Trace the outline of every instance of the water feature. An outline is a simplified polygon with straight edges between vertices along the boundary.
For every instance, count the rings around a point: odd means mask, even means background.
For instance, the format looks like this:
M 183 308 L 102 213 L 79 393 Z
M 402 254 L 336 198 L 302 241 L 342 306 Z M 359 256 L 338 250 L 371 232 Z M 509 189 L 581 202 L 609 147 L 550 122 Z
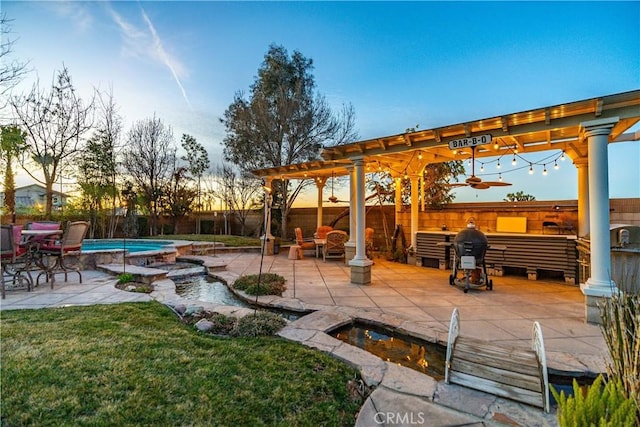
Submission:
M 157 251 L 173 248 L 172 241 L 137 239 L 84 239 L 82 246 L 82 251 L 85 252 L 115 250 L 125 250 L 131 252 Z
M 238 298 L 231 292 L 225 284 L 213 278 L 203 275 L 194 275 L 196 276 L 185 277 L 178 279 L 173 279 L 176 284 L 176 293 L 184 298 L 225 305 L 244 307 L 250 306 Z
M 428 375 L 437 380 L 444 379 L 446 348 L 434 343 L 425 342 L 413 337 L 404 336 L 380 327 L 359 323 L 344 326 L 328 333 L 342 341 L 365 350 L 387 361 L 407 367 Z

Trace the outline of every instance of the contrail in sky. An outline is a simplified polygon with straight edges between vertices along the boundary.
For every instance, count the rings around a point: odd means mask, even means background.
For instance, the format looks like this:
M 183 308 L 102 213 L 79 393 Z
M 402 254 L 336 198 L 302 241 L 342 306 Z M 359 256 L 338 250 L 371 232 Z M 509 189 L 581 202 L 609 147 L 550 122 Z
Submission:
M 144 19 L 147 24 L 153 38 L 153 42 L 155 50 L 158 56 L 163 63 L 168 67 L 172 74 L 177 84 L 180 89 L 185 100 L 190 109 L 192 109 L 190 102 L 188 98 L 185 90 L 177 74 L 174 66 L 173 61 L 169 56 L 165 50 L 152 22 L 150 20 L 142 7 L 141 8 L 142 14 Z
M 108 9 L 114 20 L 120 28 L 124 36 L 125 44 L 129 47 L 130 51 L 136 55 L 144 56 L 145 55 L 150 56 L 155 60 L 160 62 L 168 68 L 180 90 L 183 97 L 188 106 L 192 110 L 191 104 L 184 88 L 180 80 L 178 71 L 181 67 L 179 63 L 166 52 L 152 22 L 141 6 L 141 14 L 148 27 L 149 33 L 142 31 L 123 19 L 116 11 L 109 7 Z

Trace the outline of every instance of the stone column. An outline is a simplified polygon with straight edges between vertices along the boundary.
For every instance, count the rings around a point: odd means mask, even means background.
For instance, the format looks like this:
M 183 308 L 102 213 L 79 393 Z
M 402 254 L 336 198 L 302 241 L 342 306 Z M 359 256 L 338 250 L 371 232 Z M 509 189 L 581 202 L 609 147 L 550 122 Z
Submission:
M 577 231 L 578 237 L 584 237 L 589 234 L 590 226 L 589 221 L 589 175 L 588 158 L 582 158 L 574 160 L 574 165 L 576 166 L 578 174 L 578 229 Z
M 609 298 L 616 289 L 615 283 L 610 279 L 611 265 L 609 225 L 610 225 L 609 209 L 608 162 L 608 138 L 614 125 L 619 119 L 602 119 L 582 123 L 588 143 L 589 214 L 590 248 L 590 261 L 591 275 L 585 284 L 581 284 L 581 290 L 585 296 L 586 306 L 586 321 L 590 323 L 600 323 L 600 311 L 597 304 L 604 298 Z
M 351 283 L 363 285 L 370 284 L 371 280 L 371 266 L 373 263 L 366 257 L 365 244 L 365 223 L 366 219 L 365 200 L 364 158 L 361 156 L 353 158 L 356 188 L 356 223 L 355 230 L 350 230 L 350 234 L 355 232 L 356 238 L 356 252 L 355 257 L 348 263 L 351 267 Z

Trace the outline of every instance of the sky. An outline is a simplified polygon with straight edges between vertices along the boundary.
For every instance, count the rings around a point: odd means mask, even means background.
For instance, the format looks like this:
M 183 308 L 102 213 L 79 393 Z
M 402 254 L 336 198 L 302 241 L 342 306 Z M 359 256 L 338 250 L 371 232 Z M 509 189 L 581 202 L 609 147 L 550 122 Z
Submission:
M 88 98 L 93 88 L 112 91 L 127 131 L 134 122 L 156 116 L 172 127 L 177 145 L 183 132 L 194 136 L 208 151 L 213 165 L 221 162 L 224 127 L 219 120 L 237 92 L 248 93 L 270 44 L 277 44 L 313 60 L 316 88 L 337 112 L 345 102 L 354 105 L 357 128 L 361 140 L 399 134 L 412 127 L 426 129 L 640 89 L 640 2 L 329 2 L 109 1 L 93 2 L 67 1 L 0 1 L 0 10 L 10 21 L 13 57 L 28 62 L 32 71 L 15 91 L 27 91 L 38 78 L 42 87 L 48 87 L 56 71 L 66 65 L 79 92 Z M 503 165 L 500 173 L 514 186 L 486 190 L 456 189 L 456 201 L 500 201 L 510 192 L 522 191 L 541 200 L 577 199 L 577 171 L 569 159 L 546 175 L 526 173 L 528 168 L 512 171 Z M 640 197 L 640 142 L 609 145 L 610 197 Z M 554 153 L 528 154 L 526 160 L 535 162 Z M 32 183 L 22 175 L 18 177 L 17 186 Z

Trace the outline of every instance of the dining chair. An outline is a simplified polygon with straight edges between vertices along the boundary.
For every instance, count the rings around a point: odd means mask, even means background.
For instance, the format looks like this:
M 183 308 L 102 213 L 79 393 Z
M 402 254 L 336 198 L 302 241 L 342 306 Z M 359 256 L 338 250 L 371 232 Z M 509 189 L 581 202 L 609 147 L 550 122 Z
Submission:
M 0 259 L 1 261 L 0 276 L 1 297 L 6 299 L 6 285 L 5 274 L 11 278 L 10 283 L 21 286 L 25 284 L 30 292 L 33 282 L 29 270 L 30 260 L 28 251 L 24 248 L 20 247 L 15 239 L 16 230 L 20 230 L 21 226 L 8 225 L 1 225 L 0 234 Z
M 69 272 L 76 272 L 79 276 L 80 283 L 82 283 L 82 275 L 80 269 L 79 255 L 81 254 L 81 247 L 89 226 L 89 222 L 85 221 L 68 221 L 61 238 L 45 238 L 38 249 L 38 253 L 40 258 L 40 266 L 44 271 L 38 275 L 36 282 L 38 285 L 40 277 L 44 275 L 46 282 L 50 281 L 53 289 L 56 272 L 63 272 L 65 282 L 67 281 Z M 76 259 L 76 264 L 72 267 L 67 263 L 68 259 L 72 257 Z
M 348 240 L 348 236 L 346 232 L 341 230 L 334 230 L 327 233 L 326 241 L 323 248 L 323 259 L 326 263 L 326 258 L 345 258 L 345 244 Z

